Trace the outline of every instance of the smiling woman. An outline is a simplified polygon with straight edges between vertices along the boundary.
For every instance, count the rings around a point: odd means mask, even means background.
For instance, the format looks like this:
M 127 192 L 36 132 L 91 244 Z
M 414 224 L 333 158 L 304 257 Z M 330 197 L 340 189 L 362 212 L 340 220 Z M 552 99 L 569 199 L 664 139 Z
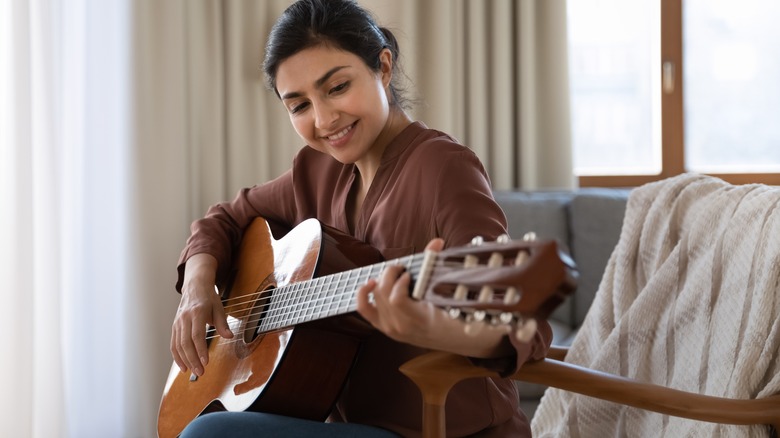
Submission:
M 376 56 L 380 60 L 379 71 L 374 71 L 366 65 L 362 59 L 349 52 L 320 45 L 299 52 L 291 56 L 278 66 L 276 88 L 289 112 L 291 121 L 296 131 L 309 146 L 321 152 L 329 154 L 342 163 L 355 163 L 360 172 L 360 185 L 366 187 L 370 186 L 387 143 L 412 122 L 403 111 L 391 110 L 391 105 L 398 105 L 394 102 L 390 103 L 385 91 L 390 85 L 394 63 L 390 49 L 384 49 Z
M 245 232 L 259 216 L 274 224 L 273 231 L 292 230 L 313 217 L 322 224 L 374 247 L 386 260 L 469 243 L 477 235 L 491 241 L 506 233 L 506 219 L 494 199 L 487 175 L 477 155 L 451 137 L 408 116 L 393 80 L 397 79 L 398 44 L 390 31 L 378 26 L 368 12 L 350 0 L 298 0 L 285 11 L 272 29 L 266 49 L 265 74 L 288 114 L 294 129 L 306 145 L 297 154 L 290 169 L 274 180 L 240 190 L 234 200 L 213 205 L 203 218 L 195 221 L 178 265 L 181 300 L 173 325 L 170 345 L 173 358 L 187 380 L 204 382 L 223 365 L 206 340 L 206 327 L 211 325 L 224 340 L 237 336 L 227 322 L 232 310 L 221 302 L 232 293 L 224 287 L 234 283 L 230 274 L 236 267 L 233 256 L 244 243 Z M 502 373 L 510 373 L 528 360 L 544 358 L 552 333 L 545 320 L 523 340 L 499 330 L 485 330 L 472 336 L 463 336 L 463 324 L 429 302 L 410 298 L 410 274 L 397 265 L 376 273 L 356 289 L 354 284 L 337 291 L 350 297 L 358 314 L 346 315 L 340 323 L 358 327 L 360 346 L 349 376 L 327 417 L 313 421 L 254 412 L 218 412 L 199 416 L 184 429 L 182 437 L 221 436 L 228 428 L 237 436 L 253 436 L 259 429 L 273 436 L 418 436 L 422 433 L 419 392 L 398 369 L 403 362 L 433 348 L 460 354 Z M 527 418 L 519 408 L 515 386 L 510 380 L 496 377 L 466 381 L 450 393 L 448 434 L 459 436 L 481 432 L 483 436 L 531 436 Z M 313 363 L 324 364 L 315 354 L 323 345 L 311 349 Z M 277 414 L 281 408 L 274 404 L 271 410 Z M 214 293 L 216 285 L 223 296 Z

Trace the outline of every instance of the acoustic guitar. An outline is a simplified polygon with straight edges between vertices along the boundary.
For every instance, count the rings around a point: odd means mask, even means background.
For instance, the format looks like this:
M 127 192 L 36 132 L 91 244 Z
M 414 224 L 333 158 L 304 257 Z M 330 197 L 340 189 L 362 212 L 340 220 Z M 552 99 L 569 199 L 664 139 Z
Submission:
M 560 252 L 555 242 L 534 240 L 483 242 L 476 240 L 470 245 L 437 252 L 426 252 L 384 262 L 379 252 L 366 244 L 327 227 L 312 219 L 302 222 L 277 241 L 273 236 L 269 223 L 259 217 L 246 230 L 239 249 L 230 282 L 222 293 L 229 326 L 235 335 L 232 340 L 216 336 L 212 327 L 208 332 L 209 362 L 202 376 L 182 372 L 173 364 L 162 396 L 158 417 L 158 437 L 177 437 L 188 423 L 201 414 L 217 410 L 239 411 L 250 410 L 324 421 L 333 407 L 354 363 L 362 332 L 348 321 L 356 321 L 356 290 L 369 279 L 378 277 L 387 265 L 401 264 L 410 272 L 413 282 L 412 295 L 447 310 L 453 318 L 462 318 L 469 326 L 514 327 L 521 337 L 534 332 L 534 318 L 544 318 L 575 289 L 576 270 L 570 258 Z

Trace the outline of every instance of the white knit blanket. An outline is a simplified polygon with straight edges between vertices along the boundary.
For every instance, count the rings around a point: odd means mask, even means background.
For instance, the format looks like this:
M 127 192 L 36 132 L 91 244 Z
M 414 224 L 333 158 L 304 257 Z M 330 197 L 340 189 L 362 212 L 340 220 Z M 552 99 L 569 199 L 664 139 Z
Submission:
M 744 399 L 765 397 L 780 392 L 780 188 L 762 185 L 733 186 L 713 177 L 687 174 L 637 188 L 630 194 L 620 239 L 609 261 L 596 298 L 566 358 L 567 362 L 695 393 Z M 766 426 L 733 426 L 688 420 L 652 413 L 550 388 L 545 394 L 531 424 L 535 437 L 712 437 L 767 436 Z

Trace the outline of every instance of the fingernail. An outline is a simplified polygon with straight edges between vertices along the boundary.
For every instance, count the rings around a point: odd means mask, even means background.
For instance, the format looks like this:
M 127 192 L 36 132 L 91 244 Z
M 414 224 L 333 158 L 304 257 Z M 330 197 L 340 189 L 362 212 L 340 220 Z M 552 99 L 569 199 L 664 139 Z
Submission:
M 203 356 L 199 358 L 203 366 L 206 366 L 208 363 L 208 358 L 207 356 Z

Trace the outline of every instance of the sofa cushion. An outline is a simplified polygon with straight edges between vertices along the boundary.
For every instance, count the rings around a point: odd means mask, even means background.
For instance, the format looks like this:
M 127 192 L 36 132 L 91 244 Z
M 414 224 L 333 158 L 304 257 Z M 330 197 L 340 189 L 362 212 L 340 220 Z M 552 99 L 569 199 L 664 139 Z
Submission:
M 571 222 L 571 251 L 579 272 L 578 287 L 573 297 L 574 319 L 574 327 L 580 327 L 592 303 L 602 278 L 607 263 L 619 239 L 627 201 L 630 189 L 590 188 L 578 189 L 568 208 Z

